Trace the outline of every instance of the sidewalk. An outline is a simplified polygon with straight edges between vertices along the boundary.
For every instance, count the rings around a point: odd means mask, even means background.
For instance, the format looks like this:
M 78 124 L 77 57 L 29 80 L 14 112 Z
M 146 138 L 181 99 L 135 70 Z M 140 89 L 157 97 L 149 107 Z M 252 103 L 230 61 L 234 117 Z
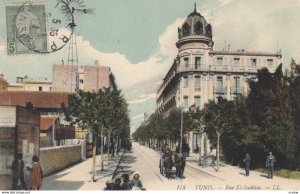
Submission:
M 219 172 L 216 172 L 216 166 L 211 166 L 211 161 L 207 161 L 207 167 L 203 167 L 198 165 L 199 155 L 193 155 L 186 158 L 187 163 L 186 164 L 202 171 L 203 173 L 208 174 L 219 179 L 226 184 L 228 184 L 228 187 L 232 186 L 236 188 L 237 185 L 248 186 L 253 189 L 258 188 L 266 190 L 271 190 L 275 189 L 286 190 L 295 189 L 300 190 L 300 180 L 291 179 L 274 176 L 273 179 L 267 179 L 267 174 L 261 172 L 250 170 L 250 176 L 245 176 L 245 170 L 236 166 L 227 165 L 222 163 L 220 165 Z
M 92 182 L 91 178 L 92 172 L 92 163 L 93 159 L 91 158 L 88 159 L 68 168 L 58 172 L 52 175 L 45 177 L 42 185 L 41 190 L 102 190 L 106 186 L 105 184 L 107 180 L 112 178 L 124 152 L 123 151 L 118 154 L 120 155 L 115 155 L 110 164 L 108 164 L 107 159 L 107 155 L 104 155 L 104 169 L 105 170 L 101 171 L 101 155 L 96 155 L 96 177 L 95 175 L 96 182 Z

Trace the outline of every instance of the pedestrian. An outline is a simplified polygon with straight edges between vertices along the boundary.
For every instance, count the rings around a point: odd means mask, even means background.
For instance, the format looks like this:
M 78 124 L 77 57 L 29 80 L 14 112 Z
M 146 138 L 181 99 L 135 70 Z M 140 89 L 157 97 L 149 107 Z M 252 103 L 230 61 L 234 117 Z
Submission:
M 122 190 L 131 190 L 132 189 L 130 181 L 129 176 L 128 174 L 124 174 L 122 175 L 123 181 L 122 185 L 121 183 Z
M 30 190 L 39 190 L 42 184 L 43 180 L 43 172 L 42 167 L 39 161 L 39 159 L 37 155 L 34 155 L 32 158 L 32 167 L 27 167 L 28 170 L 31 171 L 30 180 Z
M 167 143 L 166 143 L 162 150 L 162 151 L 165 155 L 165 153 L 170 153 L 171 151 L 171 150 Z
M 105 182 L 106 186 L 104 189 L 105 191 L 109 191 L 113 190 L 113 187 L 114 183 L 111 179 L 107 179 L 106 184 Z
M 244 163 L 245 161 L 245 166 L 246 176 L 249 176 L 250 160 L 251 159 L 249 153 L 247 153 L 243 161 Z
M 269 152 L 269 156 L 267 156 L 266 162 L 266 166 L 268 170 L 268 178 L 273 179 L 274 171 L 274 164 L 276 161 L 276 159 L 274 155 L 272 155 L 272 152 Z
M 113 188 L 114 182 L 110 179 L 109 178 L 106 182 L 106 188 L 105 186 L 104 190 L 113 190 Z
M 24 179 L 24 167 L 23 154 L 18 152 L 17 157 L 14 162 L 13 160 L 12 166 L 13 174 L 13 189 L 16 190 L 19 188 L 17 187 L 19 179 L 21 179 L 20 180 L 22 187 L 23 190 L 27 190 L 27 186 Z
M 135 172 L 133 175 L 133 177 L 131 181 L 131 186 L 133 187 L 131 188 L 136 187 L 140 189 L 144 188 L 143 187 L 141 180 L 139 179 L 140 177 L 138 172 Z
M 121 183 L 121 178 L 119 177 L 117 177 L 114 182 L 113 187 L 112 191 L 113 190 L 122 190 Z

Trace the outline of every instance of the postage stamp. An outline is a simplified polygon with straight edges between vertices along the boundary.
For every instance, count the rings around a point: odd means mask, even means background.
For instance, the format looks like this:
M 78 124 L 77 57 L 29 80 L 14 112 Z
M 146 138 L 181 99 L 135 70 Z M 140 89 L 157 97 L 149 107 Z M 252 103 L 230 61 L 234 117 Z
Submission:
M 45 4 L 20 4 L 18 5 L 8 5 L 5 7 L 6 19 L 6 26 L 7 48 L 7 54 L 27 54 L 32 53 L 36 50 L 47 52 L 46 20 L 45 11 Z

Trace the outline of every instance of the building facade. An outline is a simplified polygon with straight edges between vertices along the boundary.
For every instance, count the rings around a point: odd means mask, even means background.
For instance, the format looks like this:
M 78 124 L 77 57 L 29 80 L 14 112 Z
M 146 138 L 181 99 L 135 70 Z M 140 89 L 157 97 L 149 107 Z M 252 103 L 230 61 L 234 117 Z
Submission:
M 8 84 L 8 83 L 4 77 L 4 75 L 2 74 L 0 74 L 0 91 L 4 91 L 7 90 Z
M 109 67 L 94 65 L 95 66 L 81 65 L 76 66 L 74 65 L 53 65 L 53 91 L 61 92 L 60 91 L 66 92 L 70 92 L 75 93 L 76 89 L 80 89 L 86 91 L 97 91 L 102 88 L 106 88 L 110 87 L 116 89 L 116 85 L 114 76 Z
M 8 85 L 7 90 L 10 91 L 35 91 L 44 92 L 48 92 L 52 91 L 52 81 L 47 79 L 48 78 L 40 79 L 34 79 L 27 76 L 23 77 L 17 77 L 16 79 L 16 83 L 12 83 Z
M 162 83 L 157 92 L 157 106 L 156 113 L 163 115 L 167 115 L 171 110 L 182 107 L 186 110 L 193 104 L 201 109 L 209 100 L 213 100 L 220 96 L 229 100 L 233 100 L 238 94 L 247 95 L 249 91 L 247 79 L 256 79 L 257 71 L 262 68 L 267 67 L 270 72 L 274 72 L 278 66 L 282 61 L 282 54 L 276 53 L 248 52 L 244 50 L 232 51 L 217 51 L 213 50 L 213 43 L 212 28 L 201 14 L 197 12 L 195 7 L 194 11 L 188 15 L 181 28 L 178 28 L 178 40 L 176 44 L 178 50 L 178 54 L 169 70 L 165 76 Z M 199 130 L 195 130 L 185 135 L 185 138 L 188 143 L 191 150 L 195 150 L 197 146 L 202 148 Z

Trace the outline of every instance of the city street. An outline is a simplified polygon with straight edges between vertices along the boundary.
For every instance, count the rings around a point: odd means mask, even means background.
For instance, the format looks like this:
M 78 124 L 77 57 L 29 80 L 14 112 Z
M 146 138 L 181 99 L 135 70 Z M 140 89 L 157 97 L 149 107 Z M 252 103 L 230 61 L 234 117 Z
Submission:
M 254 190 L 281 190 L 300 189 L 300 181 L 278 177 L 274 177 L 274 179 L 267 179 L 265 174 L 251 170 L 249 177 L 245 176 L 244 169 L 228 165 L 221 164 L 220 171 L 216 173 L 213 167 L 202 168 L 196 163 L 197 157 L 188 157 L 183 179 L 168 179 L 160 174 L 159 169 L 159 164 L 160 152 L 141 145 L 137 143 L 133 143 L 133 150 L 124 154 L 117 170 L 117 176 L 126 173 L 131 175 L 136 171 L 140 173 L 140 178 L 144 187 L 148 190 L 243 190 L 247 189 Z
M 266 174 L 255 171 L 250 171 L 250 177 L 245 176 L 244 169 L 228 165 L 221 164 L 220 171 L 216 172 L 214 168 L 210 166 L 205 168 L 200 167 L 197 163 L 197 157 L 195 156 L 188 157 L 183 179 L 174 178 L 169 180 L 160 174 L 159 169 L 159 164 L 160 152 L 141 145 L 137 143 L 133 143 L 133 147 L 131 152 L 123 152 L 125 153 L 114 157 L 111 165 L 107 165 L 106 161 L 104 162 L 105 166 L 105 171 L 100 171 L 100 155 L 97 156 L 96 175 L 96 182 L 91 182 L 91 175 L 92 157 L 80 163 L 46 177 L 45 178 L 41 190 L 103 190 L 105 186 L 105 182 L 113 177 L 115 178 L 127 172 L 130 176 L 136 171 L 140 173 L 140 178 L 144 187 L 148 190 L 243 190 L 247 189 L 252 190 L 300 190 L 300 180 L 287 179 L 275 176 L 274 179 L 267 179 Z
M 177 178 L 168 180 L 168 179 L 160 174 L 159 170 L 159 166 L 160 152 L 156 151 L 145 146 L 142 146 L 137 143 L 133 143 L 133 148 L 131 152 L 124 154 L 120 164 L 117 170 L 117 175 L 121 175 L 123 173 L 133 174 L 136 171 L 140 173 L 140 178 L 145 188 L 151 190 L 160 190 L 164 189 L 171 190 L 184 189 L 185 185 L 187 190 L 195 190 L 197 185 L 205 186 L 209 189 L 215 181 L 223 181 L 220 179 L 207 174 L 192 166 L 186 165 L 183 179 L 179 179 Z

